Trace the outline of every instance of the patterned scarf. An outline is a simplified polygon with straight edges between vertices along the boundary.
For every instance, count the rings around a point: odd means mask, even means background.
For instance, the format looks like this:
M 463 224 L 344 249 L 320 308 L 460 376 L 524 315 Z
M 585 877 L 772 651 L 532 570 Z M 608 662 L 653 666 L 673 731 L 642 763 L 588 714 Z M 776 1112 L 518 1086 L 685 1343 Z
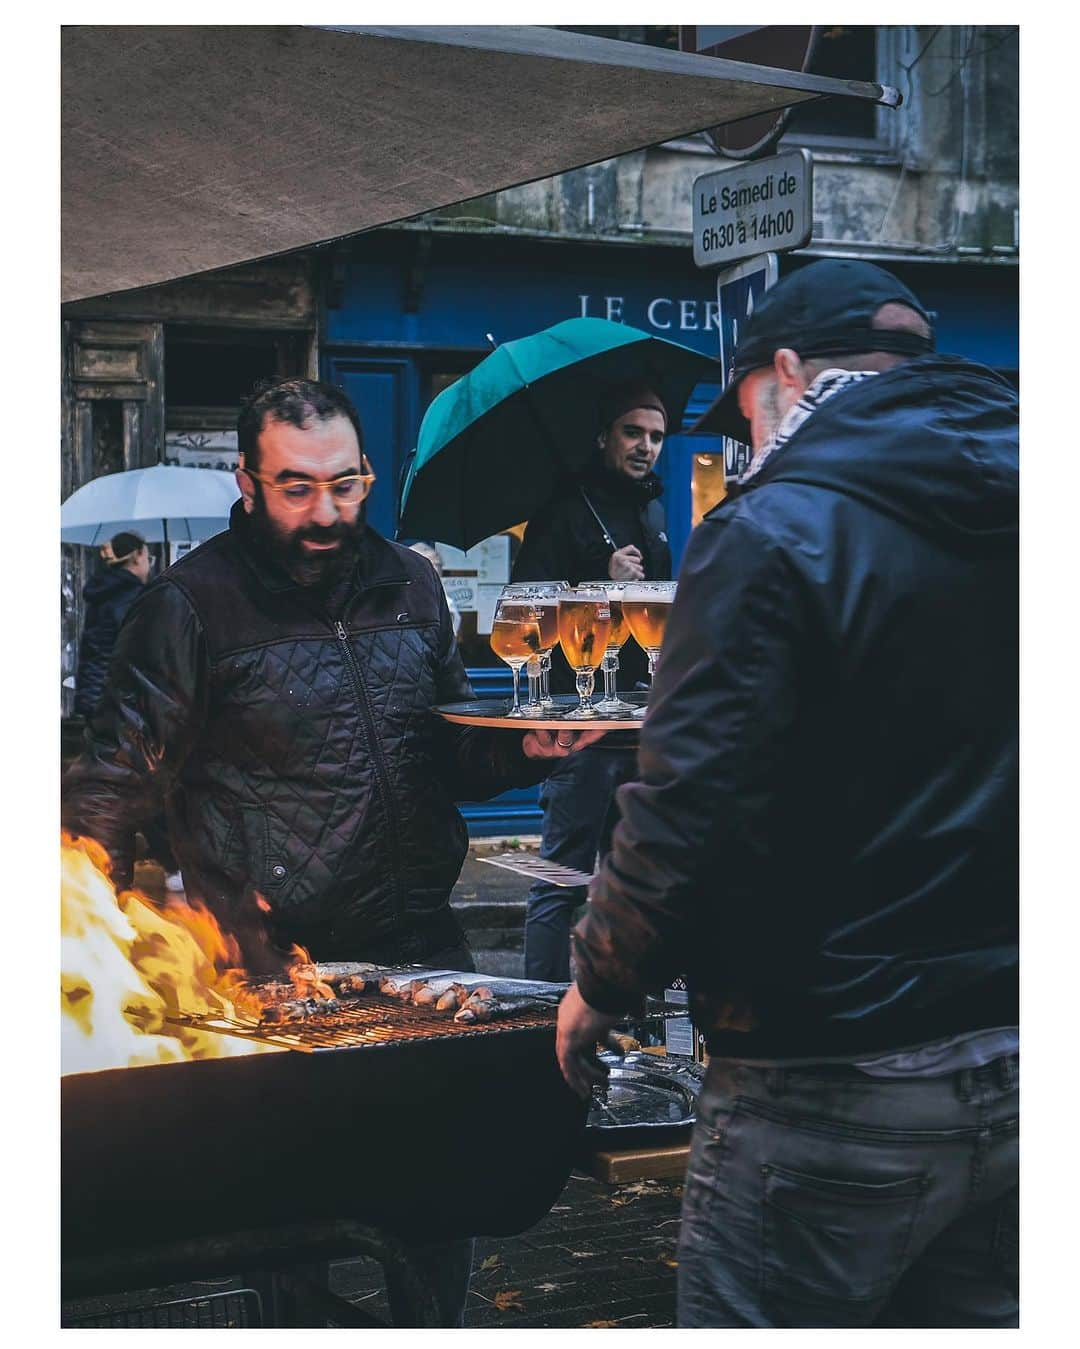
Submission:
M 840 392 L 879 372 L 873 371 L 853 371 L 831 368 L 822 372 L 813 380 L 799 400 L 786 413 L 775 433 L 754 455 L 749 466 L 738 480 L 740 487 L 756 477 L 770 457 L 781 448 L 822 404 Z

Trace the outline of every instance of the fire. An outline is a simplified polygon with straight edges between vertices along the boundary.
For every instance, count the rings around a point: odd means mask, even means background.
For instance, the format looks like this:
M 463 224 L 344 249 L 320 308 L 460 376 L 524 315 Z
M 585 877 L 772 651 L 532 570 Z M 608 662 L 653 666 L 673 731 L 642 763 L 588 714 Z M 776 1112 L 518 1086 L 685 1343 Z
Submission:
M 315 964 L 304 947 L 293 944 L 288 952 L 288 964 L 285 971 L 297 998 L 334 999 L 335 995 L 333 988 L 321 979 Z M 273 910 L 264 896 L 256 892 L 255 897 L 256 907 L 262 912 L 268 914 Z
M 167 1021 L 169 1014 L 252 1016 L 253 1001 L 244 989 L 239 948 L 205 908 L 177 903 L 158 906 L 137 890 L 118 894 L 110 881 L 107 856 L 93 840 L 62 836 L 61 934 L 62 1070 L 67 1073 L 271 1051 L 269 1047 L 224 1035 L 196 1032 Z

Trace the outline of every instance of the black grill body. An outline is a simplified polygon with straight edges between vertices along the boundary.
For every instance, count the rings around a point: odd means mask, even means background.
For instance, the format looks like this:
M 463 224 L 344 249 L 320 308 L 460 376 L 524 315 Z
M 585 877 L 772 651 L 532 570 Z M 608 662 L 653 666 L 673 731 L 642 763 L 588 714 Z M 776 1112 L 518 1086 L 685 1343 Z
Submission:
M 547 1213 L 567 1180 L 584 1132 L 585 1107 L 565 1086 L 555 1061 L 553 1024 L 301 1053 L 277 1053 L 79 1074 L 62 1079 L 62 1234 L 64 1262 L 166 1242 L 313 1220 L 353 1218 L 416 1242 L 519 1232 Z

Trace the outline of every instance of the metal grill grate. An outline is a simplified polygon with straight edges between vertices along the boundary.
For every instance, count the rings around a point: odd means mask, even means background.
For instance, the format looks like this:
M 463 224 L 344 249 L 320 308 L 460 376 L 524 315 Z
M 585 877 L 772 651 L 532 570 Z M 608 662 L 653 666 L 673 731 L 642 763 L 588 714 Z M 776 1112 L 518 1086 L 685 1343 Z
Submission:
M 196 1329 L 254 1328 L 263 1326 L 262 1306 L 258 1293 L 252 1289 L 242 1289 L 201 1297 L 184 1299 L 153 1305 L 62 1319 L 62 1328 L 87 1328 L 156 1329 L 163 1328 Z
M 229 1035 L 304 1052 L 334 1049 L 388 1046 L 410 1041 L 460 1037 L 464 1035 L 494 1035 L 511 1033 L 521 1029 L 554 1025 L 557 1013 L 555 1006 L 548 1009 L 524 1008 L 507 1017 L 490 1022 L 466 1024 L 454 1021 L 452 1015 L 429 1012 L 398 1000 L 375 996 L 355 1000 L 330 1014 L 309 1017 L 302 1021 L 268 1026 L 232 1020 L 221 1016 L 175 1016 L 170 1021 L 195 1029 Z

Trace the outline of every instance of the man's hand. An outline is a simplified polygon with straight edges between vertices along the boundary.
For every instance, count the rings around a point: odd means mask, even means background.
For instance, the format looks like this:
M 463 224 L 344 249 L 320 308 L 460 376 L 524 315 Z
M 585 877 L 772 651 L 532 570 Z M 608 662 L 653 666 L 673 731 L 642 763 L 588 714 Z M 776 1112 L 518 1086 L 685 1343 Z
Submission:
M 552 759 L 563 758 L 579 751 L 601 739 L 606 732 L 599 730 L 584 730 L 580 731 L 558 730 L 537 730 L 527 732 L 523 738 L 522 747 L 524 754 L 531 759 Z
M 566 1081 L 573 1091 L 584 1100 L 589 1099 L 593 1086 L 604 1086 L 608 1077 L 608 1069 L 596 1058 L 596 1045 L 605 1040 L 608 1032 L 617 1022 L 618 1018 L 596 1011 L 585 1002 L 574 983 L 563 999 L 558 1013 L 556 1050 L 559 1066 Z
M 625 581 L 644 580 L 645 576 L 642 555 L 639 549 L 633 545 L 628 545 L 623 548 L 616 550 L 609 559 L 608 569 L 610 578 L 614 580 Z

